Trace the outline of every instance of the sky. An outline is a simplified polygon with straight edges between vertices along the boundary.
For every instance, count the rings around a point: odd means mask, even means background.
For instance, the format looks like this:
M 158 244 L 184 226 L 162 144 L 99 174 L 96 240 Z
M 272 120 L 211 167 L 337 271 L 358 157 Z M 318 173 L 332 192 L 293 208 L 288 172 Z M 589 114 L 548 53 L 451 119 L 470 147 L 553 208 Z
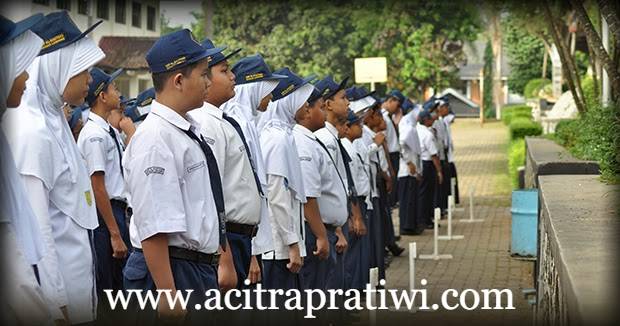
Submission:
M 166 17 L 170 19 L 170 25 L 174 26 L 179 25 L 189 28 L 190 24 L 193 20 L 191 13 L 191 11 L 197 11 L 201 10 L 201 0 L 184 0 L 186 1 L 177 0 L 175 1 L 160 1 L 160 9 L 162 14 Z

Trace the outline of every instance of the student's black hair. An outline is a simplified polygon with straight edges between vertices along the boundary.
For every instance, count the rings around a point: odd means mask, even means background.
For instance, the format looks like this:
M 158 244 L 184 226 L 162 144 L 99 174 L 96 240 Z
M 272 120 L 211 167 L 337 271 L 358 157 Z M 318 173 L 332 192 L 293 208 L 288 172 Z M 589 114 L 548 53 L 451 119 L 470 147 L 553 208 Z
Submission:
M 202 60 L 198 61 L 183 67 L 173 70 L 165 72 L 160 73 L 152 74 L 153 87 L 154 87 L 156 94 L 162 91 L 167 80 L 180 72 L 185 77 L 190 75 L 197 66 Z M 208 77 L 211 78 L 211 71 L 209 68 L 208 73 Z

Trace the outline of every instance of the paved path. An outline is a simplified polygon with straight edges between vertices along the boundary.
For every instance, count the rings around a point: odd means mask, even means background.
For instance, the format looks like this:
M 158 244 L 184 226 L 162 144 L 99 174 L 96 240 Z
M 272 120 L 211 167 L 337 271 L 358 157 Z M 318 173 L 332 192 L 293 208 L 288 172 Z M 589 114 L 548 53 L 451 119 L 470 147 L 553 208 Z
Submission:
M 454 223 L 453 233 L 466 236 L 463 240 L 439 241 L 439 253 L 452 254 L 454 258 L 450 260 L 416 260 L 416 282 L 418 288 L 426 288 L 428 292 L 429 306 L 433 303 L 440 303 L 442 290 L 453 288 L 460 291 L 466 289 L 511 289 L 516 310 L 480 310 L 468 311 L 460 310 L 449 312 L 440 310 L 436 312 L 401 313 L 379 314 L 377 320 L 380 325 L 383 318 L 394 319 L 403 322 L 424 321 L 463 325 L 469 322 L 531 325 L 532 311 L 523 296 L 521 290 L 533 287 L 533 262 L 516 259 L 510 256 L 510 184 L 507 174 L 507 146 L 508 136 L 506 128 L 500 123 L 489 123 L 481 127 L 479 123 L 472 119 L 458 119 L 453 126 L 457 169 L 459 174 L 459 184 L 461 191 L 461 206 L 466 209 L 455 213 L 454 219 L 467 218 L 470 211 L 466 203 L 469 190 L 474 188 L 475 218 L 482 218 L 485 222 L 472 224 Z M 387 288 L 405 289 L 409 287 L 408 249 L 401 257 L 395 257 L 387 273 Z M 417 244 L 418 254 L 431 254 L 433 249 L 432 230 L 427 230 L 422 236 L 403 236 L 400 242 L 403 247 L 414 240 Z M 440 235 L 447 232 L 446 221 L 441 221 Z M 419 282 L 423 278 L 428 281 L 427 286 L 422 287 Z M 394 214 L 395 225 L 398 225 L 397 210 Z

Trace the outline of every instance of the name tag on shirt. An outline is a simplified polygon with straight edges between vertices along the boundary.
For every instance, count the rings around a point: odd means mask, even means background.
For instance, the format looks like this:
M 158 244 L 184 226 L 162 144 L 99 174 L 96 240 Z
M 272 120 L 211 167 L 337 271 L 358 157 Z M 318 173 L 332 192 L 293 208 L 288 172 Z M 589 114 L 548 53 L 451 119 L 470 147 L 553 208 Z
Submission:
M 201 162 L 194 164 L 186 168 L 186 170 L 188 174 L 193 172 L 201 168 L 204 168 L 205 166 L 205 161 L 201 161 Z

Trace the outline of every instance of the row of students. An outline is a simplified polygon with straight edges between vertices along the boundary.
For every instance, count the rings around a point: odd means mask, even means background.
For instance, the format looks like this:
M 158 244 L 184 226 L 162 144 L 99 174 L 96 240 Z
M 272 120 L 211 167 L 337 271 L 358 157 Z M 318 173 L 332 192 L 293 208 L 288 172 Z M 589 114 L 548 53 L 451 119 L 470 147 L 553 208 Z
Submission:
M 384 103 L 362 88 L 347 88 L 347 78 L 338 83 L 330 75 L 311 85 L 312 77 L 303 78 L 286 68 L 272 72 L 260 54 L 244 58 L 231 67 L 228 61 L 239 49 L 224 55 L 225 47 L 217 47 L 208 39 L 198 44 L 187 29 L 162 36 L 145 56 L 152 74 L 154 87 L 133 100 L 123 100 L 113 82 L 121 71 L 109 74 L 92 67 L 106 55 L 87 36 L 98 24 L 81 33 L 65 12 L 48 14 L 28 27 L 45 41 L 29 50 L 40 55 L 28 69 L 31 76 L 22 107 L 4 121 L 9 131 L 9 141 L 28 200 L 19 199 L 33 209 L 36 220 L 30 226 L 41 234 L 30 238 L 45 250 L 40 259 L 31 260 L 39 282 L 31 286 L 45 301 L 53 320 L 75 323 L 91 321 L 96 317 L 98 297 L 100 315 L 110 314 L 102 303 L 103 289 L 169 289 L 173 291 L 242 288 L 246 279 L 268 288 L 291 289 L 363 288 L 368 281 L 368 267 L 379 267 L 381 278 L 385 277 L 384 248 L 403 252 L 395 243 L 388 196 L 400 171 L 395 165 L 407 166 L 410 177 L 433 172 L 427 162 L 432 159 L 436 172 L 440 170 L 434 135 L 419 137 L 418 149 L 410 135 L 421 127 L 399 127 L 403 140 L 396 143 L 398 150 L 419 153 L 419 162 L 408 152 L 395 161 L 393 138 L 398 129 L 388 114 L 408 106 L 401 92 L 392 92 Z M 426 211 L 433 203 L 435 183 L 431 177 L 423 179 L 418 193 L 405 182 L 401 193 L 420 195 L 418 210 Z M 160 317 L 198 321 L 203 315 L 169 308 L 163 301 L 158 310 Z M 89 109 L 75 108 L 68 122 L 84 121 L 76 141 L 62 109 L 64 104 L 79 107 L 85 98 Z M 31 129 L 16 128 L 26 118 L 34 122 Z M 420 122 L 427 126 L 429 110 L 420 113 Z M 415 118 L 405 116 L 400 122 L 415 124 Z M 193 296 L 189 306 L 204 299 Z M 148 321 L 157 315 L 145 314 Z

